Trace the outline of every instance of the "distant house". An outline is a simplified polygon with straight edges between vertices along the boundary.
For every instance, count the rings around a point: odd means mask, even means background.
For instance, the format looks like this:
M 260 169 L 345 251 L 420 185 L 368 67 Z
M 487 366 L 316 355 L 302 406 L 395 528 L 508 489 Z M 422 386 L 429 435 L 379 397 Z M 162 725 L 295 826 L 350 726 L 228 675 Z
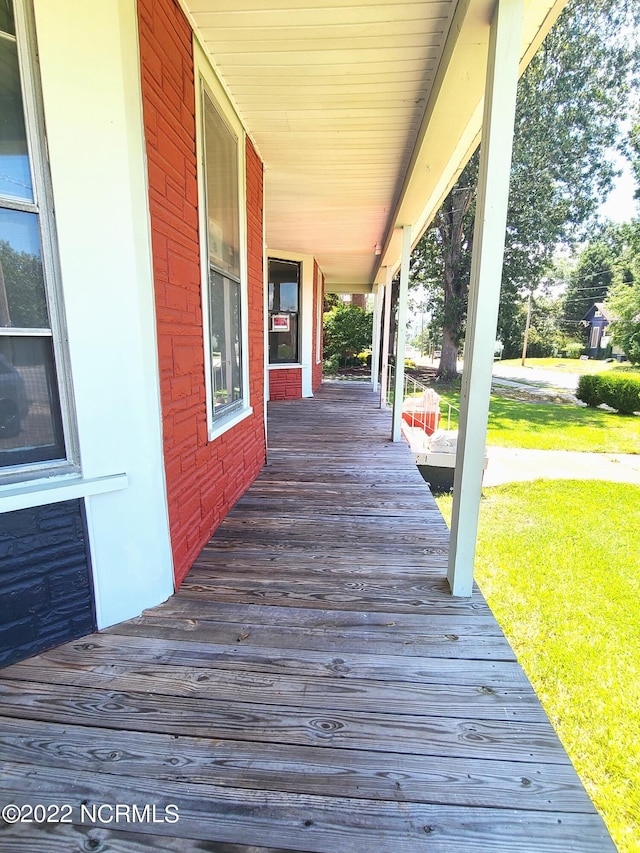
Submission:
M 588 354 L 590 358 L 603 357 L 606 349 L 611 344 L 611 337 L 607 327 L 617 318 L 604 303 L 596 302 L 589 310 L 581 322 L 589 331 Z M 618 346 L 612 345 L 611 355 L 619 360 L 624 359 L 624 353 Z

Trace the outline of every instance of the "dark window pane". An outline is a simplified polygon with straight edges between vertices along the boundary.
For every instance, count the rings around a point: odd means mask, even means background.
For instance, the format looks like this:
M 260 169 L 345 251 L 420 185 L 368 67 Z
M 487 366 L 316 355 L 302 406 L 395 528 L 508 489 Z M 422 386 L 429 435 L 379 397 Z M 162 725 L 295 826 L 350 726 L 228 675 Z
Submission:
M 52 338 L 0 336 L 0 466 L 4 467 L 65 458 L 65 451 L 52 343 Z
M 0 32 L 10 34 L 15 36 L 15 26 L 13 12 L 13 5 L 12 0 L 0 0 Z
M 41 258 L 37 215 L 8 209 L 0 209 L 0 327 L 29 328 L 49 328 L 49 323 Z
M 270 363 L 297 363 L 299 359 L 299 335 L 298 330 L 299 308 L 300 263 L 270 259 L 269 264 L 269 359 Z
M 2 36 L 0 40 L 0 196 L 33 201 L 33 195 L 25 128 L 16 42 L 12 39 Z M 0 0 L 0 9 L 7 15 L 3 0 Z
M 208 225 L 209 251 L 211 264 L 234 277 L 240 278 L 239 203 L 238 172 L 238 140 L 228 127 L 209 98 L 205 94 L 204 103 L 206 182 L 206 194 Z
M 241 337 L 240 285 L 211 269 L 210 280 L 210 332 L 213 388 L 214 418 L 219 417 L 241 406 L 243 401 L 243 391 Z

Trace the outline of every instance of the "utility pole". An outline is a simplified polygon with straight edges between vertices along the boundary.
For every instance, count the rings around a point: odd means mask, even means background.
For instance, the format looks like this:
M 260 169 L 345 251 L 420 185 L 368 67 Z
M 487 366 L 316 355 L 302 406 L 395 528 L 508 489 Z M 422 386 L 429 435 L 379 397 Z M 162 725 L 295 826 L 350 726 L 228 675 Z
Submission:
M 528 301 L 527 315 L 525 328 L 522 354 L 521 365 L 525 366 L 526 355 L 527 351 L 529 329 L 530 327 L 532 304 L 532 291 L 530 291 Z

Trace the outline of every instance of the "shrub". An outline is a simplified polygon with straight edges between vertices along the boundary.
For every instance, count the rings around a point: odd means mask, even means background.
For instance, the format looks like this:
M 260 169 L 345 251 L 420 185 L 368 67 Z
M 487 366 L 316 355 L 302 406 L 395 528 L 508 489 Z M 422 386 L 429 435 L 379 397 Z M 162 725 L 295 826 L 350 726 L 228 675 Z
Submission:
M 584 375 L 580 376 L 577 388 L 576 395 L 578 398 L 589 406 L 596 407 L 603 403 L 604 399 L 599 381 L 600 377 L 597 373 L 590 375 Z
M 584 348 L 583 344 L 575 342 L 570 343 L 566 344 L 562 351 L 563 356 L 567 358 L 573 358 L 578 359 L 583 352 L 584 352 Z
M 339 370 L 339 362 L 340 360 L 338 355 L 334 355 L 330 357 L 323 360 L 323 374 L 328 375 L 332 375 L 336 374 Z
M 350 303 L 341 303 L 324 315 L 324 343 L 323 350 L 326 361 L 338 357 L 343 364 L 355 363 L 357 355 L 371 345 L 372 335 L 372 313 L 366 313 L 360 308 Z
M 597 406 L 604 403 L 620 413 L 629 415 L 640 411 L 640 377 L 631 373 L 627 374 L 617 374 L 607 373 L 580 377 L 576 394 L 578 398 L 590 406 Z

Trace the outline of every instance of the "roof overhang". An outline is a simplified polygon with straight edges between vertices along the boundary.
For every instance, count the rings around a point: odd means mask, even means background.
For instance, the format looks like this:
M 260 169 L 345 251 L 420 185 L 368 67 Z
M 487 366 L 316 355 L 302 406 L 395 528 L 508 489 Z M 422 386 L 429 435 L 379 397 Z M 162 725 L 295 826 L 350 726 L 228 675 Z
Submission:
M 401 226 L 412 225 L 412 243 L 417 242 L 478 143 L 480 136 L 490 24 L 496 0 L 415 0 L 408 2 L 353 0 L 346 6 L 313 0 L 281 0 L 271 9 L 264 0 L 181 0 L 265 165 L 266 244 L 317 257 L 329 290 L 365 291 L 400 264 Z M 521 45 L 521 71 L 528 63 L 567 0 L 526 0 Z

